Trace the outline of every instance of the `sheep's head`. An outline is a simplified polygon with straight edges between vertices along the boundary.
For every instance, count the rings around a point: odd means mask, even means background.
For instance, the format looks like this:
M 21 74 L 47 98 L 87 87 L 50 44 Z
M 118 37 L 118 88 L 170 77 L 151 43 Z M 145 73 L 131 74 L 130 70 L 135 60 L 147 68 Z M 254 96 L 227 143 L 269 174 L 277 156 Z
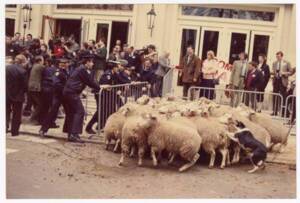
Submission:
M 147 104 L 150 100 L 150 97 L 148 95 L 144 95 L 142 96 L 139 98 L 138 98 L 136 102 L 139 104 L 143 105 Z
M 124 107 L 126 108 L 121 109 L 121 114 L 125 116 L 128 116 L 129 112 L 131 111 L 129 107 Z
M 143 122 L 140 123 L 140 127 L 144 128 L 145 129 L 149 128 L 156 124 L 158 121 L 158 117 L 154 115 L 153 115 L 150 113 L 145 113 L 147 114 L 142 114 Z

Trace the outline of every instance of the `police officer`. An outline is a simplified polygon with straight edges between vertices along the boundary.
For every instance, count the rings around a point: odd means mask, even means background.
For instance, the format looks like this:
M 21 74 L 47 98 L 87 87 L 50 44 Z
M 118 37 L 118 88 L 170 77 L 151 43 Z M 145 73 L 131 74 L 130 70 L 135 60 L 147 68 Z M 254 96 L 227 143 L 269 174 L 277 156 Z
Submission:
M 57 68 L 58 67 L 54 66 L 51 59 L 47 58 L 45 62 L 45 66 L 46 68 L 42 71 L 41 90 L 41 99 L 43 104 L 43 108 L 41 109 L 41 113 L 42 125 L 44 121 L 46 116 L 47 116 L 52 104 L 53 94 L 53 77 Z M 54 123 L 52 123 L 51 126 L 52 127 L 57 128 L 58 126 Z
M 53 84 L 52 82 L 53 90 L 53 98 L 51 107 L 42 124 L 41 128 L 39 132 L 40 136 L 44 137 L 50 127 L 53 127 L 53 123 L 54 125 L 58 114 L 59 108 L 62 104 L 66 112 L 66 110 L 67 106 L 63 100 L 63 90 L 67 80 L 69 76 L 69 72 L 68 68 L 69 64 L 69 59 L 65 58 L 62 58 L 58 60 L 58 68 L 56 69 L 54 74 L 52 78 Z
M 147 58 L 148 59 L 145 59 L 144 63 L 141 69 L 140 78 L 141 81 L 144 82 L 148 82 L 148 88 L 150 88 L 151 97 L 153 97 L 157 94 L 155 94 L 154 85 L 156 81 L 156 76 L 153 70 L 152 69 L 152 65 L 151 60 Z
M 82 132 L 84 115 L 84 108 L 80 98 L 80 95 L 84 89 L 85 89 L 86 85 L 98 92 L 100 89 L 99 85 L 94 81 L 91 72 L 91 68 L 92 70 L 94 64 L 93 61 L 94 55 L 86 55 L 83 59 L 82 64 L 77 68 L 74 71 L 68 79 L 64 88 L 63 93 L 63 99 L 67 106 L 66 111 L 66 115 L 64 124 L 63 131 L 64 132 L 68 133 L 68 140 L 71 141 L 83 143 L 79 136 Z
M 99 107 L 99 94 L 95 94 L 95 97 L 97 106 L 97 110 L 94 114 L 90 121 L 88 123 L 85 130 L 89 134 L 96 134 L 96 132 L 92 128 L 95 123 L 98 122 L 98 111 L 99 109 L 100 108 L 101 119 L 100 128 L 101 129 L 104 127 L 106 119 L 110 115 L 109 108 L 107 108 L 107 104 L 108 105 L 116 106 L 115 100 L 111 99 L 116 97 L 116 95 L 112 96 L 115 92 L 114 90 L 109 90 L 109 86 L 117 84 L 117 80 L 118 68 L 117 64 L 115 62 L 115 65 L 110 67 L 112 67 L 112 69 L 107 69 L 104 73 L 100 78 L 99 82 L 100 86 L 103 90 L 101 92 L 100 98 L 101 102 L 101 106 Z

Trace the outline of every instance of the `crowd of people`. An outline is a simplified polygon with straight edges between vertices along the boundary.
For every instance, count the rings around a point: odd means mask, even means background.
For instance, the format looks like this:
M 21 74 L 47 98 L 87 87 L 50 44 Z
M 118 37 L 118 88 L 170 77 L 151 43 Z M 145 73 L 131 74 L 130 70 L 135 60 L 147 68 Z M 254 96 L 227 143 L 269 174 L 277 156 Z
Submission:
M 86 86 L 92 88 L 96 100 L 97 110 L 87 125 L 85 131 L 90 134 L 95 134 L 93 127 L 98 121 L 98 109 L 101 113 L 106 110 L 98 105 L 98 93 L 101 87 L 105 88 L 109 85 L 124 84 L 138 81 L 147 82 L 151 97 L 162 96 L 163 78 L 172 67 L 169 59 L 170 53 L 165 52 L 159 56 L 154 45 L 149 45 L 141 49 L 135 49 L 134 47 L 117 40 L 111 52 L 107 54 L 105 38 L 98 41 L 90 40 L 79 45 L 73 35 L 66 37 L 53 37 L 46 44 L 42 39 L 34 38 L 28 33 L 25 40 L 19 33 L 15 33 L 14 38 L 6 37 L 6 116 L 7 132 L 11 123 L 10 129 L 12 136 L 18 136 L 22 115 L 30 117 L 30 123 L 41 126 L 39 133 L 43 137 L 50 128 L 58 128 L 55 122 L 62 106 L 65 113 L 65 120 L 63 128 L 63 132 L 67 133 L 69 141 L 82 142 L 80 136 L 83 128 L 84 108 L 80 98 Z M 255 91 L 263 93 L 272 75 L 273 78 L 273 92 L 281 94 L 285 100 L 290 88 L 288 88 L 288 77 L 294 74 L 295 70 L 291 68 L 290 63 L 284 60 L 282 51 L 276 54 L 277 60 L 273 63 L 271 71 L 264 55 L 260 54 L 258 58 L 259 63 L 247 61 L 247 54 L 243 52 L 239 54 L 239 60 L 234 61 L 229 84 L 230 89 Z M 218 64 L 213 51 L 208 51 L 206 59 L 202 60 L 196 55 L 193 47 L 188 45 L 185 56 L 180 60 L 179 74 L 183 87 L 183 96 L 187 98 L 188 90 L 191 86 L 196 86 L 212 88 L 207 91 L 200 91 L 200 97 L 204 96 L 210 99 L 214 99 L 214 88 L 218 83 Z M 242 98 L 246 105 L 256 104 L 259 112 L 264 98 L 262 93 L 254 97 L 250 95 Z M 240 94 L 234 93 L 231 99 L 231 105 L 236 107 L 240 100 Z M 273 115 L 277 115 L 280 110 L 276 101 L 273 106 Z M 110 102 L 122 105 L 116 98 Z M 100 129 L 105 125 L 101 122 Z
M 226 88 L 236 90 L 238 91 L 232 91 L 230 103 L 232 107 L 236 107 L 242 102 L 256 110 L 257 112 L 261 112 L 264 99 L 264 92 L 271 78 L 272 78 L 273 92 L 282 96 L 283 101 L 283 106 L 286 106 L 285 101 L 288 95 L 295 94 L 295 80 L 289 80 L 289 77 L 295 75 L 296 69 L 291 67 L 290 62 L 283 59 L 283 52 L 280 51 L 276 53 L 276 61 L 273 62 L 271 69 L 267 63 L 266 55 L 262 54 L 258 54 L 258 63 L 254 61 L 248 61 L 248 55 L 244 52 L 239 53 L 239 59 L 233 62 L 229 83 Z M 209 99 L 214 99 L 215 95 L 214 87 L 219 83 L 219 73 L 218 75 L 219 65 L 213 51 L 208 50 L 206 59 L 202 60 L 194 53 L 194 48 L 190 45 L 186 51 L 186 55 L 181 59 L 180 66 L 180 70 L 179 74 L 183 85 L 183 96 L 188 97 L 188 89 L 192 86 L 200 86 L 200 97 L 206 97 Z M 273 110 L 272 115 L 276 116 L 280 113 L 282 117 L 289 116 L 289 114 L 285 115 L 285 107 L 281 108 L 280 96 L 275 95 L 273 98 Z M 293 101 L 292 114 L 292 122 L 294 121 L 296 112 L 295 101 Z M 194 92 L 192 91 L 190 96 L 194 98 Z M 243 90 L 246 93 L 242 95 Z
M 6 70 L 6 104 L 7 131 L 11 121 L 11 126 L 10 130 L 13 136 L 18 136 L 22 116 L 30 116 L 30 122 L 35 125 L 40 125 L 40 135 L 44 137 L 49 128 L 59 128 L 55 121 L 59 113 L 60 106 L 62 106 L 66 115 L 63 129 L 68 135 L 69 140 L 81 142 L 79 135 L 82 133 L 84 112 L 84 108 L 81 101 L 81 94 L 87 85 L 92 89 L 98 104 L 98 96 L 96 96 L 101 86 L 104 88 L 108 85 L 131 83 L 138 81 L 143 82 L 147 82 L 152 96 L 161 96 L 162 90 L 162 79 L 171 67 L 169 57 L 169 53 L 164 53 L 159 58 L 155 45 L 149 45 L 141 49 L 134 49 L 134 47 L 117 40 L 110 54 L 107 53 L 105 39 L 101 39 L 97 42 L 90 40 L 79 45 L 73 36 L 65 37 L 54 37 L 46 43 L 42 40 L 37 38 L 33 38 L 31 34 L 27 34 L 26 39 L 22 38 L 20 33 L 15 33 L 14 38 L 6 37 L 6 61 L 7 65 Z M 96 134 L 92 127 L 97 122 L 98 114 L 96 111 L 92 118 L 86 127 L 86 131 L 91 134 Z M 109 102 L 118 102 L 115 100 Z M 12 119 L 9 118 L 12 113 Z

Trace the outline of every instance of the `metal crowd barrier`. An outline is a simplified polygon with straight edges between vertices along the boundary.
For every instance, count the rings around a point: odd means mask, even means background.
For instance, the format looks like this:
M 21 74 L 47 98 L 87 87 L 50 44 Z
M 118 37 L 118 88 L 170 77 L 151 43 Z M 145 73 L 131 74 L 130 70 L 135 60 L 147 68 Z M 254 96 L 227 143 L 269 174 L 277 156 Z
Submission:
M 257 111 L 261 110 L 263 112 L 270 114 L 274 114 L 273 117 L 278 119 L 282 119 L 280 116 L 284 115 L 285 111 L 284 101 L 282 96 L 278 93 L 266 92 L 248 91 L 244 90 L 229 89 L 221 88 L 213 88 L 193 86 L 188 89 L 188 99 L 191 100 L 197 99 L 201 97 L 205 97 L 212 100 L 218 104 L 227 105 L 234 107 L 236 107 L 242 103 L 248 106 Z
M 97 129 L 98 135 L 100 135 L 100 133 L 104 126 L 107 119 L 110 115 L 114 113 L 128 101 L 131 100 L 135 101 L 136 100 L 140 97 L 145 94 L 150 96 L 150 90 L 147 82 L 135 82 L 137 83 L 124 84 L 109 86 L 104 88 L 100 88 L 97 99 L 98 100 L 97 113 L 98 128 Z
M 296 119 L 296 95 L 290 95 L 286 97 L 285 106 L 285 118 L 287 122 L 287 125 L 292 126 L 294 125 L 295 127 L 295 123 L 294 123 Z
M 166 94 L 173 92 L 175 90 L 172 88 L 173 76 L 174 69 L 173 68 L 169 69 L 169 70 L 163 78 L 162 94 L 163 98 Z

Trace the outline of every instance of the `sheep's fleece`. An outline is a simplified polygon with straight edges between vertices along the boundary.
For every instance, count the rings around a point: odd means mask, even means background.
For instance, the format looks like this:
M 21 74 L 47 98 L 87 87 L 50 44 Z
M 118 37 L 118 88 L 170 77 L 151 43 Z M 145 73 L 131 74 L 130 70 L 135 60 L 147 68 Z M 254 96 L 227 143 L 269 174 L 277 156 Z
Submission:
M 267 123 L 272 123 L 273 121 L 271 117 L 266 116 L 262 113 L 256 113 L 249 108 L 242 105 L 236 108 L 232 108 L 224 105 L 220 105 L 204 98 L 193 101 L 187 101 L 175 96 L 171 95 L 161 98 L 149 98 L 146 94 L 135 101 L 131 101 L 122 106 L 118 111 L 110 116 L 109 122 L 112 123 L 116 122 L 119 125 L 107 125 L 107 128 L 117 128 L 115 129 L 105 129 L 106 131 L 124 133 L 123 127 L 131 127 L 125 122 L 130 120 L 135 125 L 131 118 L 144 119 L 154 117 L 159 124 L 163 124 L 173 122 L 176 127 L 189 128 L 193 131 L 190 136 L 182 135 L 185 139 L 194 139 L 195 133 L 201 138 L 197 143 L 201 146 L 192 146 L 191 153 L 188 158 L 182 157 L 184 161 L 189 161 L 187 168 L 191 167 L 200 155 L 200 149 L 206 149 L 207 146 L 214 145 L 213 150 L 217 152 L 224 150 L 236 152 L 229 143 L 233 141 L 228 138 L 228 141 L 224 140 L 220 141 L 204 137 L 201 129 L 205 128 L 206 132 L 211 128 L 211 132 L 219 133 L 214 129 L 216 125 L 210 125 L 204 121 L 208 118 L 224 126 L 225 131 L 222 129 L 222 134 L 210 135 L 216 137 L 224 137 L 224 133 L 228 132 L 232 132 L 232 123 L 239 121 L 245 122 L 246 127 L 251 123 L 260 127 L 271 136 L 271 140 L 275 140 L 275 143 L 268 143 L 272 146 L 280 141 L 282 145 L 286 145 L 288 135 L 284 134 L 280 135 L 267 128 Z M 151 124 L 148 125 L 149 130 L 143 128 L 143 132 L 150 132 L 142 134 L 140 139 L 146 140 L 147 150 L 150 152 L 144 155 L 150 155 L 154 162 L 159 161 L 162 157 L 159 152 L 156 160 L 155 154 L 149 138 L 151 136 Z M 136 143 L 131 143 L 132 146 L 126 146 L 126 150 L 121 147 L 122 157 L 122 163 L 124 162 L 123 158 L 129 156 L 128 149 L 130 149 L 130 157 L 135 156 L 135 150 L 138 144 L 139 140 L 135 140 Z M 172 163 L 175 155 L 181 155 L 176 150 L 172 150 L 172 146 L 165 146 L 163 150 L 169 155 L 168 164 Z M 238 154 L 235 154 L 233 160 L 230 160 L 229 154 L 224 156 L 221 168 L 225 167 L 225 160 L 227 166 L 236 162 L 236 157 Z M 285 127 L 281 124 L 276 123 L 276 132 L 287 132 Z M 123 143 L 123 134 L 114 136 L 119 139 L 117 145 L 125 146 Z M 177 139 L 184 145 L 191 140 Z M 254 130 L 253 134 L 259 141 L 261 135 L 256 135 Z M 203 127 L 199 127 L 202 123 L 196 122 L 203 118 Z M 210 168 L 213 166 L 214 158 L 211 157 Z M 263 124 L 259 124 L 261 116 L 263 116 Z M 139 164 L 140 166 L 142 157 L 139 153 Z M 157 136 L 156 139 L 164 139 L 163 136 Z M 177 136 L 170 135 L 170 140 Z M 202 150 L 201 153 L 207 153 L 206 150 Z M 175 132 L 171 128 L 170 133 Z M 125 139 L 129 139 L 127 134 Z M 191 158 L 196 157 L 194 161 Z M 257 118 L 253 116 L 257 114 Z M 272 150 L 271 146 L 268 150 Z M 237 153 L 241 151 L 237 149 Z M 212 140 L 213 143 L 208 143 Z M 126 109 L 126 115 L 124 112 Z

